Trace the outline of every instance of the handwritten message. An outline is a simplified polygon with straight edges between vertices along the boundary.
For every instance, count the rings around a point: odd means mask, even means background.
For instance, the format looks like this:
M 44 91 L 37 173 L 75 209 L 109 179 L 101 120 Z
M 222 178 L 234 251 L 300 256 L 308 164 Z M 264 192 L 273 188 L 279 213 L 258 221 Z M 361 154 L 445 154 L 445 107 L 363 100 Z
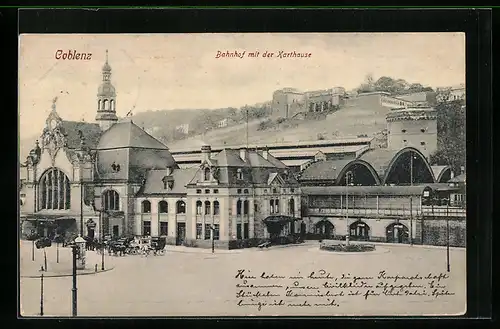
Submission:
M 311 58 L 312 54 L 308 52 L 292 51 L 279 50 L 277 51 L 266 51 L 268 50 L 262 52 L 258 51 L 228 51 L 230 50 L 222 51 L 218 50 L 215 55 L 215 59 L 236 58 L 241 58 L 239 59 L 248 58 L 266 58 L 270 59 L 273 58 L 277 59 L 292 58 Z
M 254 308 L 260 311 L 264 308 L 291 307 L 301 308 L 318 307 L 338 308 L 344 303 L 350 301 L 373 301 L 378 298 L 420 298 L 428 300 L 434 300 L 456 294 L 448 289 L 449 274 L 444 273 L 427 273 L 423 274 L 417 273 L 411 276 L 389 273 L 383 270 L 368 276 L 356 276 L 349 273 L 338 275 L 334 275 L 323 269 L 304 274 L 298 273 L 292 276 L 277 273 L 263 272 L 255 272 L 245 269 L 239 269 L 235 275 L 236 283 L 236 306 Z

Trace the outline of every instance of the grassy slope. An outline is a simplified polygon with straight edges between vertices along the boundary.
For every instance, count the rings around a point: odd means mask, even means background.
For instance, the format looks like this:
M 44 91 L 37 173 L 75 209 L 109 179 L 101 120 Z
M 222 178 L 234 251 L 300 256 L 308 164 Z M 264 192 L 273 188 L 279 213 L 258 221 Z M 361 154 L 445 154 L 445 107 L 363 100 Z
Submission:
M 250 144 L 270 144 L 278 142 L 311 141 L 316 141 L 319 133 L 323 135 L 325 139 L 331 139 L 347 137 L 355 137 L 360 134 L 371 136 L 382 130 L 386 127 L 385 116 L 389 109 L 378 106 L 369 106 L 352 100 L 337 112 L 328 115 L 325 120 L 312 120 L 296 121 L 299 126 L 292 128 L 278 127 L 266 130 L 258 131 L 259 121 L 249 122 L 248 135 Z M 173 150 L 180 150 L 188 148 L 197 148 L 206 143 L 212 145 L 234 145 L 246 144 L 246 124 L 240 124 L 210 131 L 203 135 L 194 136 L 183 140 L 169 143 L 169 148 Z M 34 145 L 36 137 L 22 140 L 20 146 L 20 160 L 24 161 L 30 150 Z M 154 122 L 150 117 L 155 115 L 160 116 L 168 115 L 168 111 L 159 111 L 155 113 L 148 113 L 148 118 Z M 148 120 L 144 120 L 144 127 L 149 128 Z

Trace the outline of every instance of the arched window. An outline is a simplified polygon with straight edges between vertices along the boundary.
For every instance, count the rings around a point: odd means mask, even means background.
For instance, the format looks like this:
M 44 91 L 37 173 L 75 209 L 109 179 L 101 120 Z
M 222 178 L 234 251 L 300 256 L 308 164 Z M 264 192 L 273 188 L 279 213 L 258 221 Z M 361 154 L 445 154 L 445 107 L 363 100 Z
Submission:
M 179 214 L 184 214 L 186 213 L 186 209 L 185 202 L 181 200 L 178 200 L 176 204 L 176 213 Z
M 102 101 L 100 100 L 98 100 L 98 110 L 101 110 L 101 105 Z
M 115 104 L 114 105 L 114 100 L 110 100 L 109 106 L 109 110 L 115 110 L 114 106 Z
M 158 205 L 159 211 L 159 213 L 168 213 L 168 205 L 167 201 L 163 200 L 161 201 L 160 201 Z
M 214 215 L 218 215 L 220 214 L 219 203 L 218 201 L 214 201 L 213 208 L 213 213 Z
M 249 192 L 249 190 L 248 189 L 244 189 L 243 193 L 244 191 L 244 194 L 248 194 Z
M 108 110 L 108 100 L 106 99 L 104 99 L 102 105 L 102 109 L 104 110 Z
M 114 190 L 108 190 L 103 193 L 102 199 L 103 197 L 103 204 L 104 210 L 110 210 L 117 211 L 120 209 L 119 194 Z
M 205 201 L 205 213 L 206 215 L 210 215 L 211 211 L 211 202 L 209 201 Z
M 60 170 L 56 168 L 49 168 L 42 176 L 39 181 L 39 190 L 38 194 L 39 196 L 38 209 L 58 209 L 65 210 L 70 209 L 70 186 L 68 177 Z
M 238 200 L 237 203 L 237 215 L 241 215 L 242 211 L 242 204 L 241 200 Z
M 249 201 L 247 200 L 246 199 L 243 203 L 243 213 L 244 215 L 248 215 L 249 213 Z
M 196 215 L 201 215 L 202 213 L 202 202 L 198 200 L 196 203 Z
M 292 216 L 295 212 L 295 206 L 294 199 L 290 199 L 289 204 L 289 212 Z
M 274 201 L 272 198 L 270 201 L 270 212 L 271 214 L 274 213 Z
M 210 174 L 211 176 L 210 170 L 209 168 L 205 168 L 204 171 L 204 181 L 210 181 Z
M 243 178 L 243 174 L 241 168 L 238 168 L 237 171 L 237 179 L 242 180 Z
M 144 213 L 151 213 L 151 205 L 150 201 L 146 200 L 144 200 L 143 202 L 142 200 L 141 208 L 141 212 Z
M 275 213 L 279 213 L 280 211 L 279 205 L 279 201 L 277 198 L 275 201 Z

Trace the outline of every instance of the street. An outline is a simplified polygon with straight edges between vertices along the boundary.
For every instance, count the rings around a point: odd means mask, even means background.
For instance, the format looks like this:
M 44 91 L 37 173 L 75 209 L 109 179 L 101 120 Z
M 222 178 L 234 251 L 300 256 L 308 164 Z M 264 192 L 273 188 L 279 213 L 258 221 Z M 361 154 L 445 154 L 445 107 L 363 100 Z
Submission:
M 240 250 L 236 253 L 215 251 L 214 255 L 206 252 L 178 252 L 169 249 L 164 256 L 130 256 L 118 257 L 106 256 L 106 263 L 115 268 L 107 272 L 78 276 L 78 316 L 215 316 L 276 315 L 400 315 L 459 314 L 465 310 L 466 250 L 452 248 L 450 256 L 451 270 L 446 288 L 455 295 L 436 298 L 394 297 L 347 299 L 334 311 L 330 308 L 262 308 L 259 312 L 256 308 L 238 306 L 236 297 L 238 280 L 234 277 L 241 268 L 254 273 L 284 273 L 288 276 L 298 272 L 307 273 L 323 269 L 335 275 L 375 275 L 380 271 L 401 275 L 446 273 L 446 250 L 442 248 L 426 248 L 415 246 L 377 245 L 377 251 L 372 253 L 342 254 L 320 251 L 316 241 L 311 244 L 266 250 L 252 249 Z M 44 316 L 71 317 L 71 294 L 72 276 L 46 278 L 44 288 Z M 40 278 L 21 278 L 20 289 L 21 315 L 26 316 L 40 316 Z M 31 263 L 31 243 L 21 243 L 21 264 Z M 100 257 L 93 252 L 88 252 L 88 267 L 99 264 Z M 47 251 L 47 257 L 53 260 L 55 247 Z M 37 249 L 35 264 L 40 261 L 43 253 Z M 69 248 L 60 249 L 60 255 L 64 253 L 69 260 Z

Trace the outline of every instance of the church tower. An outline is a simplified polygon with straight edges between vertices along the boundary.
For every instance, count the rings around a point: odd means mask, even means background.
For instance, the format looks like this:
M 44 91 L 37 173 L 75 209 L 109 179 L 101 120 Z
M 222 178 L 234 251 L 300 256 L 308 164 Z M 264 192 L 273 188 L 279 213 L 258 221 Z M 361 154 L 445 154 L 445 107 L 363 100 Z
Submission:
M 98 89 L 97 98 L 97 111 L 96 120 L 99 124 L 103 132 L 108 129 L 119 120 L 116 114 L 116 94 L 114 86 L 111 83 L 110 76 L 111 78 L 111 67 L 108 63 L 108 50 L 106 50 L 106 61 L 102 68 L 102 82 Z

